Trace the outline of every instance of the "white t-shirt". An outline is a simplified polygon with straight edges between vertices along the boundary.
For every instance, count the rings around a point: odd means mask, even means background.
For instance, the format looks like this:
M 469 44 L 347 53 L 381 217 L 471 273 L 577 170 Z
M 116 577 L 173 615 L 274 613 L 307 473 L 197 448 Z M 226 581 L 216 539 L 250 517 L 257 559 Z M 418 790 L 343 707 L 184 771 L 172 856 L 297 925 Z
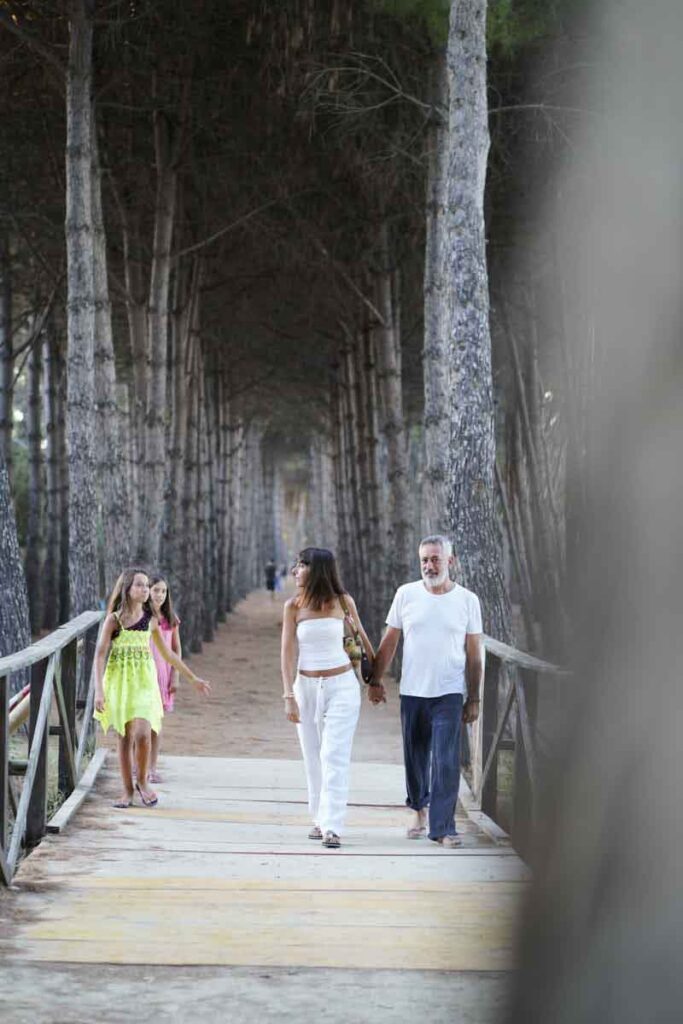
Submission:
M 465 693 L 465 635 L 483 633 L 479 599 L 475 594 L 456 584 L 452 590 L 444 594 L 432 595 L 421 580 L 398 587 L 386 620 L 387 625 L 403 631 L 404 644 L 400 691 L 405 696 L 436 697 L 451 693 Z

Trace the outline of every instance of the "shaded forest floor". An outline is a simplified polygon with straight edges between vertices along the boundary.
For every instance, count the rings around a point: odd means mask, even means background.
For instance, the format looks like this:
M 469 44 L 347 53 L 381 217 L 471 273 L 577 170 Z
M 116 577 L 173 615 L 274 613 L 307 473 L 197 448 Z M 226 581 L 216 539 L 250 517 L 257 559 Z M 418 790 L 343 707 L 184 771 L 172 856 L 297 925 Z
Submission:
M 280 632 L 285 594 L 276 593 L 274 601 L 265 590 L 252 592 L 218 628 L 213 641 L 205 644 L 202 652 L 187 659 L 194 672 L 210 681 L 213 688 L 210 698 L 199 698 L 191 684 L 181 679 L 175 710 L 164 718 L 159 768 L 163 773 L 163 754 L 178 755 L 298 759 L 300 753 L 295 727 L 285 719 L 280 672 Z M 353 760 L 402 764 L 402 752 L 397 685 L 389 681 L 388 704 L 375 708 L 364 698 L 353 750 Z M 115 736 L 111 731 L 107 738 L 98 737 L 98 743 L 115 748 Z

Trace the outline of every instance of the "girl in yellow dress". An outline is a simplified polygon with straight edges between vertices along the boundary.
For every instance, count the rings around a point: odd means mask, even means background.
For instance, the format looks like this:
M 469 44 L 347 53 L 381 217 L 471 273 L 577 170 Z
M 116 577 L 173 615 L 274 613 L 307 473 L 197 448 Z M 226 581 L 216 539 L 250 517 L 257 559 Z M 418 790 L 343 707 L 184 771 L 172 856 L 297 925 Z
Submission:
M 145 570 L 133 567 L 123 570 L 110 597 L 95 657 L 95 716 L 105 732 L 112 725 L 118 734 L 119 764 L 124 792 L 114 807 L 129 807 L 133 804 L 132 752 L 135 751 L 137 774 L 135 785 L 144 806 L 154 806 L 158 799 L 156 793 L 148 788 L 147 780 L 152 730 L 159 734 L 163 712 L 155 665 L 150 647 L 150 638 L 163 658 L 195 684 L 199 692 L 206 695 L 210 692 L 210 684 L 194 675 L 181 659 L 167 647 L 160 634 L 158 622 L 149 605 L 149 577 Z

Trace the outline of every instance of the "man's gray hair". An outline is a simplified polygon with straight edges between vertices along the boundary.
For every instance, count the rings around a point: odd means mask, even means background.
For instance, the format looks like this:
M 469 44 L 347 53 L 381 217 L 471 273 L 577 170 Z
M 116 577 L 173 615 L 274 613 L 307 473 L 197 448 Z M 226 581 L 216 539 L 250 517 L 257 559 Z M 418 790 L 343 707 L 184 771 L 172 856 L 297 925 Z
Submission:
M 426 537 L 421 540 L 418 547 L 419 551 L 423 546 L 432 544 L 440 546 L 447 557 L 453 556 L 453 545 L 451 540 L 444 535 L 435 534 Z

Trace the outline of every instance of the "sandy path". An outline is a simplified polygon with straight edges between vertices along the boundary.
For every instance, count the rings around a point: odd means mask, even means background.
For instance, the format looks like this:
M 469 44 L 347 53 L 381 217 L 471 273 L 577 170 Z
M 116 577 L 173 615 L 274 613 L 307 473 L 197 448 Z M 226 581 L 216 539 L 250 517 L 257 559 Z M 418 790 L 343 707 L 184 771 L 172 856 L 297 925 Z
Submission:
M 191 685 L 182 680 L 175 711 L 164 719 L 160 768 L 163 754 L 296 759 L 300 754 L 295 728 L 284 717 L 279 661 L 282 606 L 286 595 L 276 593 L 274 602 L 264 590 L 253 593 L 218 627 L 214 641 L 204 645 L 203 651 L 188 658 L 194 672 L 212 682 L 213 692 L 209 698 L 200 698 Z M 354 761 L 402 763 L 397 687 L 390 682 L 388 704 L 373 708 L 364 698 L 353 752 Z M 112 734 L 106 744 L 113 746 Z

